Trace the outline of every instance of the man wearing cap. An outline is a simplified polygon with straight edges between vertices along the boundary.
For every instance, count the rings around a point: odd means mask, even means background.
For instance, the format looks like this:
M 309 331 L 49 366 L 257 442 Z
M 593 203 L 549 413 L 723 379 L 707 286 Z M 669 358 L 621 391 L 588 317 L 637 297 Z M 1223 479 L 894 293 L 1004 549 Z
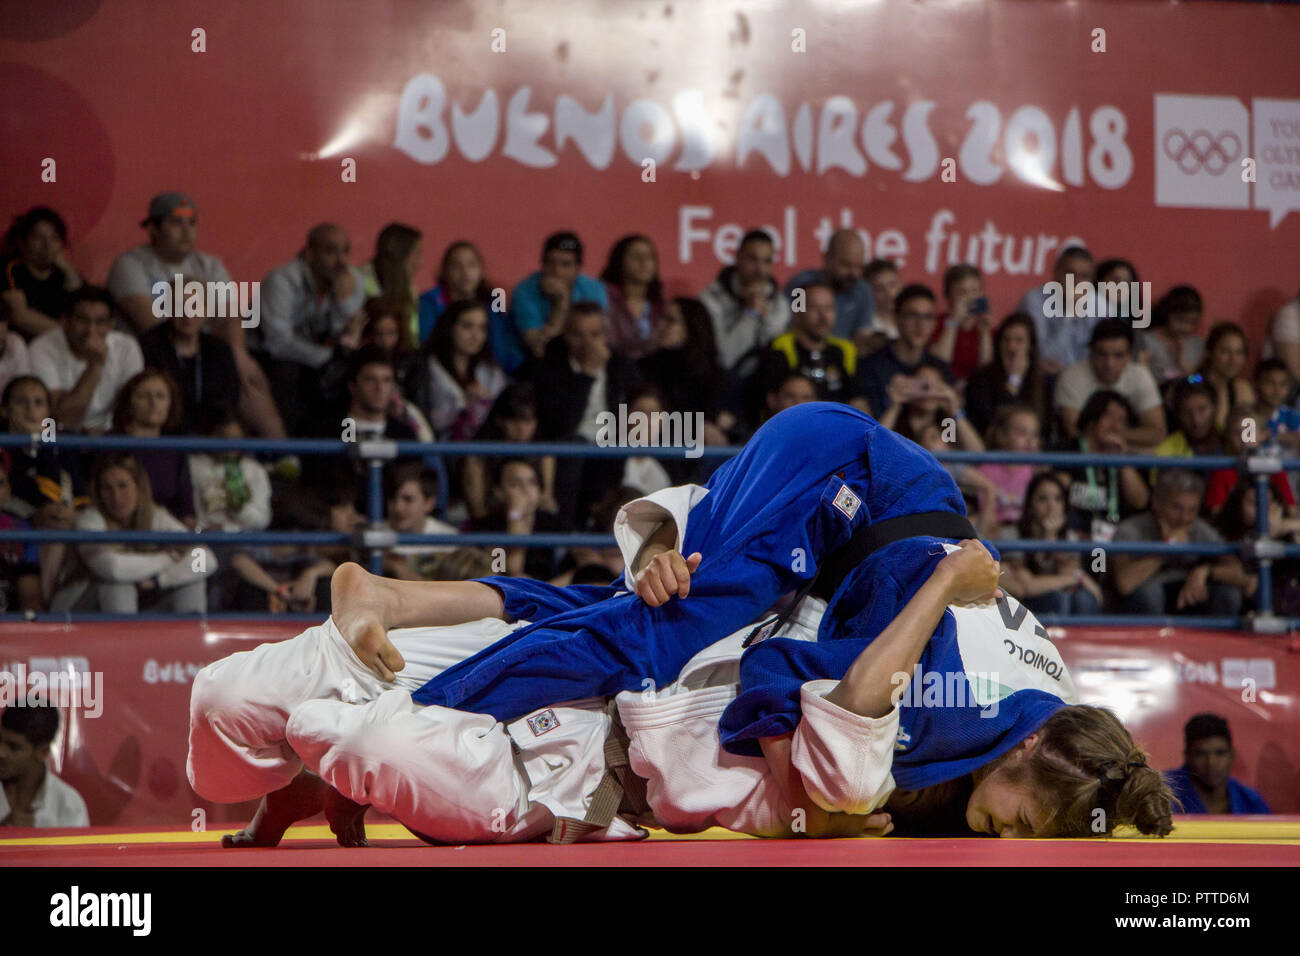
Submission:
M 227 283 L 232 279 L 220 258 L 196 250 L 197 210 L 191 196 L 174 190 L 154 196 L 140 225 L 148 231 L 149 241 L 118 256 L 110 270 L 108 288 L 119 309 L 125 314 L 139 335 L 164 321 L 165 316 L 155 316 L 153 287 L 156 282 L 174 283 L 178 273 L 187 281 Z M 254 434 L 270 438 L 286 437 L 283 423 L 271 397 L 270 387 L 265 374 L 247 351 L 241 321 L 218 320 L 210 330 L 224 338 L 233 351 L 241 385 L 238 404 L 241 419 Z
M 119 255 L 111 267 L 108 283 L 109 290 L 137 333 L 143 333 L 164 320 L 153 311 L 153 285 L 157 282 L 173 283 L 177 274 L 202 282 L 230 282 L 230 276 L 221 259 L 196 250 L 197 212 L 192 199 L 184 193 L 168 192 L 157 195 L 151 200 L 147 215 L 139 224 L 148 231 L 149 242 Z
M 550 235 L 543 245 L 541 270 L 530 275 L 512 291 L 509 318 L 504 321 L 495 311 L 491 317 L 490 339 L 494 353 L 506 372 L 513 373 L 530 358 L 539 358 L 545 353 L 547 344 L 562 333 L 566 327 L 570 306 L 580 302 L 596 302 L 603 311 L 608 308 L 607 294 L 601 281 L 579 273 L 583 256 L 583 245 L 574 233 L 565 231 Z

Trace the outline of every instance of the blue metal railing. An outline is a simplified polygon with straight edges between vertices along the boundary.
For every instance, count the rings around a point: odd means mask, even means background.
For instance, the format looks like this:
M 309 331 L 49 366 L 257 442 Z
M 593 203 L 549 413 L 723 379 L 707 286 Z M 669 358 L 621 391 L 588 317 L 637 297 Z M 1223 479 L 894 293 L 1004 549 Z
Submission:
M 397 545 L 494 545 L 508 547 L 606 547 L 616 544 L 612 534 L 550 534 L 514 535 L 506 533 L 420 534 L 378 532 L 383 519 L 382 468 L 397 457 L 502 457 L 625 458 L 633 455 L 665 459 L 688 457 L 683 447 L 635 447 L 556 442 L 516 443 L 503 441 L 426 443 L 411 441 L 344 441 L 340 439 L 235 439 L 168 436 L 146 439 L 129 436 L 94 436 L 60 434 L 49 444 L 78 451 L 136 451 L 142 447 L 191 453 L 234 451 L 259 455 L 349 455 L 367 463 L 366 514 L 370 528 L 352 535 L 336 532 L 175 532 L 48 530 L 0 530 L 0 541 L 85 543 L 90 541 L 152 544 L 354 546 L 367 550 L 370 569 L 379 574 L 384 549 Z M 1247 457 L 1213 456 L 1179 457 L 1061 452 L 943 452 L 935 456 L 942 464 L 1031 464 L 1073 468 L 1084 462 L 1094 465 L 1149 469 L 1240 470 L 1255 481 L 1258 538 L 1254 542 L 1213 544 L 1170 544 L 1163 542 L 996 540 L 1000 552 L 1091 552 L 1100 546 L 1108 553 L 1164 553 L 1206 556 L 1241 555 L 1259 562 L 1259 585 L 1251 628 L 1274 633 L 1300 625 L 1274 616 L 1272 597 L 1272 561 L 1300 556 L 1300 545 L 1268 541 L 1268 482 L 1273 474 L 1300 469 L 1300 458 L 1282 459 L 1275 451 L 1263 450 Z M 1235 618 L 1097 615 L 1086 620 L 1210 627 L 1239 626 Z M 0 448 L 40 448 L 45 444 L 36 436 L 0 433 Z M 689 458 L 707 460 L 731 458 L 742 446 L 700 446 Z M 257 616 L 213 615 L 209 619 L 251 619 Z M 62 619 L 107 619 L 100 615 L 66 616 Z M 1058 623 L 1053 615 L 1043 615 L 1044 624 Z M 1084 623 L 1086 619 L 1072 616 L 1070 623 Z

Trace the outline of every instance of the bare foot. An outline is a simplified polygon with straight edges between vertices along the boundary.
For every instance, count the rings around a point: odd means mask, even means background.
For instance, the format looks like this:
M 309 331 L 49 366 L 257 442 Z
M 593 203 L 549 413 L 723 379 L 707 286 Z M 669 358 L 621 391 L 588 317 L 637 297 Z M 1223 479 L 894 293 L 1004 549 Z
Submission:
M 334 788 L 329 788 L 324 797 L 324 812 L 339 845 L 345 847 L 368 847 L 364 823 L 364 817 L 369 807 L 357 803 L 344 796 Z
M 370 574 L 358 564 L 348 561 L 337 568 L 331 577 L 331 615 L 341 634 L 358 659 L 386 682 L 394 681 L 395 673 L 405 667 L 404 659 L 388 638 L 389 618 L 386 586 L 383 579 Z
M 323 809 L 327 785 L 316 775 L 303 771 L 287 786 L 264 796 L 250 824 L 238 833 L 223 835 L 221 843 L 224 848 L 271 847 L 278 845 L 289 826 L 298 821 L 315 815 Z

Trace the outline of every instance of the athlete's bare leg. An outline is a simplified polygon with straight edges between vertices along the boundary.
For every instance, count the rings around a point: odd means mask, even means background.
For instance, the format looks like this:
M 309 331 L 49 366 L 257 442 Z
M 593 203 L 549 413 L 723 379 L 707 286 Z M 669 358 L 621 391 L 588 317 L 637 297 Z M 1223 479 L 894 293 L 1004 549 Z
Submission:
M 326 792 L 324 798 L 324 812 L 339 845 L 345 847 L 368 847 L 364 823 L 364 818 L 368 807 L 357 803 L 344 796 L 331 786 Z
M 472 581 L 433 582 L 402 581 L 373 575 L 357 564 L 348 561 L 335 570 L 331 580 L 332 617 L 341 634 L 360 660 L 385 680 L 391 681 L 395 673 L 404 667 L 404 662 L 386 633 L 392 628 L 447 626 L 488 618 L 504 619 L 504 602 L 500 591 L 488 585 Z
M 313 816 L 324 809 L 326 792 L 332 789 L 319 777 L 305 770 L 286 786 L 263 797 L 251 823 L 238 833 L 223 835 L 221 843 L 225 848 L 273 847 L 279 844 L 285 832 L 293 823 Z

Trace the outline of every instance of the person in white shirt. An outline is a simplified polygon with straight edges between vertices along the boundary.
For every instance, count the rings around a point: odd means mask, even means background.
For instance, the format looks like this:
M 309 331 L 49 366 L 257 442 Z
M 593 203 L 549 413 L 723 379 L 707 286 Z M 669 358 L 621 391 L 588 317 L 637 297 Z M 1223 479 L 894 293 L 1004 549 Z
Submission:
M 1055 386 L 1054 400 L 1065 435 L 1072 440 L 1078 433 L 1077 424 L 1080 412 L 1090 396 L 1101 389 L 1111 389 L 1123 396 L 1133 407 L 1139 418 L 1139 425 L 1128 428 L 1125 437 L 1130 446 L 1153 447 L 1166 437 L 1166 421 L 1159 389 L 1150 371 L 1133 357 L 1134 333 L 1130 323 L 1117 319 L 1105 319 L 1093 329 L 1088 357 L 1073 363 L 1062 371 Z
M 1102 303 L 1097 302 L 1096 314 L 1090 317 L 1074 315 L 1059 316 L 1046 314 L 1049 295 L 1042 284 L 1026 291 L 1016 310 L 1025 313 L 1033 319 L 1038 340 L 1040 360 L 1048 374 L 1053 374 L 1087 356 L 1091 333 L 1104 314 Z M 1054 266 L 1053 281 L 1066 288 L 1071 277 L 1078 296 L 1086 294 L 1079 288 L 1094 282 L 1095 266 L 1091 253 L 1081 246 L 1069 246 L 1060 253 Z
M 437 479 L 434 472 L 419 462 L 400 462 L 393 467 L 388 475 L 387 518 L 383 527 L 398 533 L 423 534 L 458 534 L 457 528 L 432 516 L 437 500 Z M 449 553 L 455 549 L 454 545 L 427 545 L 398 545 L 388 550 L 384 558 L 385 572 L 390 576 L 408 579 L 420 579 L 424 577 L 418 566 L 423 563 L 420 559 L 433 555 Z
M 68 308 L 60 325 L 34 339 L 29 350 L 33 373 L 50 389 L 53 402 L 53 415 L 61 428 L 98 433 L 111 427 L 113 410 L 119 389 L 144 368 L 142 354 L 135 337 L 113 330 L 112 302 L 107 290 L 84 284 L 70 296 Z
M 0 298 L 0 392 L 12 380 L 21 376 L 31 375 L 32 371 L 28 347 L 21 336 L 10 330 L 13 308 L 7 300 Z
M 166 319 L 154 311 L 154 287 L 157 282 L 174 283 L 178 274 L 186 281 L 203 282 L 210 290 L 214 283 L 233 288 L 231 277 L 221 259 L 197 250 L 198 215 L 193 198 L 179 191 L 155 194 L 140 225 L 147 230 L 149 241 L 118 256 L 111 268 L 107 285 L 114 301 L 128 319 L 137 334 L 143 334 Z M 246 427 L 263 438 L 286 438 L 285 425 L 274 402 L 266 374 L 248 351 L 242 317 L 209 315 L 206 330 L 223 338 L 231 348 L 240 379 L 239 412 Z
M 0 809 L 0 825 L 35 827 L 88 827 L 90 823 L 84 800 L 74 789 L 55 775 L 46 764 L 58 729 L 59 717 L 57 707 L 24 702 L 7 706 L 0 718 Z
M 144 609 L 177 613 L 203 613 L 206 609 L 205 579 L 217 570 L 217 558 L 207 547 L 145 545 L 134 551 L 127 544 L 79 544 L 76 550 L 86 572 L 63 586 L 51 601 L 51 611 L 91 610 L 132 614 Z M 91 506 L 79 513 L 76 524 L 79 530 L 103 531 L 110 529 L 186 532 L 187 528 L 153 500 L 147 473 L 131 453 L 108 453 L 97 461 L 90 482 Z

